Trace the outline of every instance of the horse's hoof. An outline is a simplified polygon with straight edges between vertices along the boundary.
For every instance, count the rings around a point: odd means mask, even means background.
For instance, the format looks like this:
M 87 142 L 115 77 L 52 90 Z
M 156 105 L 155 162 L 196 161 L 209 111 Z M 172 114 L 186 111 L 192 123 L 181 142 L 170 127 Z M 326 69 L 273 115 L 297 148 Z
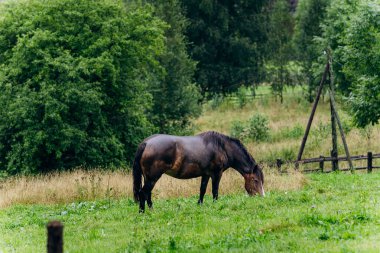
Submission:
M 146 210 L 140 209 L 139 208 L 139 213 L 144 213 L 145 211 Z

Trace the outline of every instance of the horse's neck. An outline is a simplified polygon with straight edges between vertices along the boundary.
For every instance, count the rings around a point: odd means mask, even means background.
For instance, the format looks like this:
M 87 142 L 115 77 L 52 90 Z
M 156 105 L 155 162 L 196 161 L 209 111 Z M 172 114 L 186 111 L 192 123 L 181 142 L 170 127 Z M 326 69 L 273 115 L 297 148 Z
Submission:
M 246 156 L 239 146 L 235 143 L 233 143 L 227 150 L 227 152 L 226 152 L 229 159 L 229 163 L 230 167 L 231 167 L 237 171 L 241 174 L 245 174 L 246 172 L 245 170 L 248 164 L 248 163 L 246 160 Z

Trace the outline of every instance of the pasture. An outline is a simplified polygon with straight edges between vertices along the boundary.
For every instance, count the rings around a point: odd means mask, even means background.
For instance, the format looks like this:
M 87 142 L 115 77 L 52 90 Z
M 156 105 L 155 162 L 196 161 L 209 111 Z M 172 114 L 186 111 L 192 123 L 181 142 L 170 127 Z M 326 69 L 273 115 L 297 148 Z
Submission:
M 156 200 L 154 210 L 141 214 L 137 213 L 137 207 L 130 198 L 109 201 L 105 199 L 93 201 L 74 202 L 68 204 L 34 205 L 14 205 L 0 211 L 0 252 L 41 252 L 45 251 L 46 235 L 45 227 L 48 220 L 59 219 L 65 224 L 64 239 L 66 252 L 232 252 L 380 252 L 380 198 L 379 173 L 367 174 L 358 174 L 332 173 L 308 175 L 307 182 L 301 189 L 288 191 L 274 190 L 268 192 L 265 198 L 247 196 L 241 193 L 222 195 L 217 202 L 213 203 L 210 195 L 206 195 L 205 203 L 201 206 L 197 205 L 197 196 L 186 198 L 182 197 Z
M 64 247 L 67 252 L 223 252 L 378 252 L 380 248 L 380 184 L 380 173 L 375 170 L 372 174 L 358 173 L 339 173 L 305 175 L 294 171 L 289 166 L 289 173 L 283 176 L 264 164 L 266 198 L 248 197 L 244 190 L 242 176 L 231 170 L 222 176 L 218 202 L 212 202 L 209 185 L 204 204 L 200 206 L 196 204 L 198 198 L 200 179 L 178 180 L 166 176 L 159 181 L 153 192 L 154 210 L 148 210 L 143 215 L 138 213 L 138 207 L 132 200 L 132 177 L 126 170 L 106 171 L 99 170 L 91 171 L 81 170 L 37 176 L 20 176 L 4 179 L 0 183 L 0 252 L 43 252 L 46 247 L 46 224 L 49 220 L 58 219 L 64 223 Z M 203 115 L 194 122 L 195 132 L 214 130 L 229 134 L 233 120 L 246 120 L 257 112 L 269 118 L 269 138 L 262 141 L 245 140 L 244 143 L 257 161 L 271 163 L 277 158 L 292 160 L 296 156 L 310 109 L 310 105 L 300 98 L 302 90 L 287 91 L 283 105 L 266 95 L 248 102 L 242 109 L 234 101 L 226 99 L 215 108 L 206 103 Z M 329 105 L 321 100 L 303 158 L 328 155 L 331 144 L 329 124 Z M 374 126 L 363 130 L 355 128 L 350 124 L 348 116 L 341 109 L 340 113 L 346 125 L 348 144 L 352 155 L 364 154 L 368 151 L 378 152 L 379 126 Z M 268 89 L 264 86 L 257 92 L 268 93 Z M 339 143 L 339 153 L 343 155 L 343 148 Z

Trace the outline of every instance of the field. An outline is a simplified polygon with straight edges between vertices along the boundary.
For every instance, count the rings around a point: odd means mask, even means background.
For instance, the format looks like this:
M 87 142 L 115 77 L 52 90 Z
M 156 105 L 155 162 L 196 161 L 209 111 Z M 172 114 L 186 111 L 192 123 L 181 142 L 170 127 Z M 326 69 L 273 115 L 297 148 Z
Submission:
M 268 118 L 269 122 L 269 131 L 270 137 L 268 140 L 259 142 L 247 141 L 245 143 L 255 159 L 264 163 L 273 162 L 278 158 L 285 160 L 296 160 L 297 155 L 310 113 L 312 105 L 302 98 L 302 89 L 298 87 L 288 90 L 284 95 L 284 100 L 283 104 L 275 101 L 273 97 L 269 96 L 270 92 L 269 87 L 265 86 L 261 86 L 256 93 L 264 95 L 249 102 L 241 109 L 236 102 L 227 99 L 223 101 L 214 109 L 207 109 L 200 118 L 196 120 L 195 125 L 198 132 L 213 130 L 227 134 L 231 134 L 231 126 L 234 121 L 246 121 L 255 114 L 260 114 Z M 304 151 L 303 158 L 319 157 L 321 155 L 330 157 L 331 143 L 330 108 L 326 94 L 319 102 L 308 139 Z M 369 151 L 376 153 L 380 153 L 380 147 L 378 141 L 380 138 L 380 125 L 370 126 L 364 129 L 359 129 L 353 126 L 351 120 L 346 111 L 341 108 L 345 102 L 341 101 L 338 111 L 345 131 L 348 145 L 351 155 L 356 155 L 365 154 Z M 344 148 L 339 135 L 338 137 L 338 151 L 339 155 L 344 155 Z M 341 167 L 349 168 L 347 164 L 342 163 Z M 357 165 L 364 165 L 359 162 Z
M 196 204 L 197 197 L 156 200 L 153 211 L 147 211 L 144 215 L 138 214 L 137 207 L 130 199 L 89 201 L 55 205 L 15 205 L 0 211 L 0 252 L 43 252 L 45 248 L 45 225 L 48 220 L 59 219 L 65 224 L 64 237 L 66 252 L 250 252 L 380 252 L 380 190 L 379 186 L 380 174 L 312 174 L 306 178 L 308 182 L 302 189 L 293 191 L 270 191 L 265 198 L 256 197 L 252 198 L 240 193 L 221 196 L 217 202 L 213 203 L 209 194 L 201 207 Z
M 359 173 L 337 173 L 304 175 L 289 168 L 289 174 L 281 175 L 267 165 L 277 158 L 295 160 L 311 106 L 301 98 L 302 89 L 287 90 L 283 105 L 266 95 L 250 101 L 241 109 L 233 99 L 225 99 L 217 104 L 207 103 L 201 117 L 193 122 L 197 133 L 212 129 L 229 135 L 234 120 L 246 121 L 253 115 L 259 113 L 269 119 L 269 137 L 263 141 L 244 140 L 244 143 L 255 159 L 264 163 L 266 198 L 248 197 L 243 190 L 243 178 L 231 169 L 223 176 L 220 188 L 220 199 L 214 203 L 208 190 L 204 205 L 196 205 L 200 180 L 178 180 L 168 177 L 161 178 L 153 192 L 154 209 L 141 215 L 131 198 L 132 176 L 123 169 L 112 171 L 96 170 L 92 171 L 78 170 L 41 176 L 19 176 L 0 180 L 0 252 L 44 252 L 46 245 L 46 223 L 53 219 L 61 220 L 65 226 L 65 252 L 72 252 L 219 252 L 380 252 L 380 246 L 380 172 L 375 170 L 373 174 Z M 329 121 L 329 104 L 321 99 L 303 157 L 329 156 L 331 144 Z M 351 155 L 365 154 L 368 150 L 379 154 L 380 125 L 362 129 L 353 127 L 346 112 L 339 110 L 346 132 Z M 258 89 L 259 94 L 269 94 L 268 86 Z M 339 143 L 339 154 L 344 155 L 343 148 Z M 348 166 L 340 162 L 341 167 Z

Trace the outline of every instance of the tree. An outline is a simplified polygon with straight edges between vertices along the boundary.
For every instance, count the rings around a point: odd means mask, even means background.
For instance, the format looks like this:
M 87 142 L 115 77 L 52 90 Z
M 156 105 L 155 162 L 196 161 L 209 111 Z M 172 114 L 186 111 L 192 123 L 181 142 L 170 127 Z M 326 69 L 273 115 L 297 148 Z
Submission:
M 151 70 L 159 71 L 160 67 L 156 59 L 163 49 L 164 40 L 163 23 L 152 15 L 151 10 L 139 8 L 127 11 L 120 1 L 102 0 L 91 1 L 81 0 L 29 0 L 27 1 L 14 1 L 1 5 L 0 37 L 0 169 L 9 173 L 46 171 L 77 166 L 120 166 L 130 161 L 139 141 L 155 130 L 145 113 L 151 106 L 151 96 L 148 91 Z
M 187 42 L 184 33 L 188 25 L 187 20 L 183 14 L 183 10 L 178 0 L 150 0 L 155 7 L 155 14 L 167 23 L 168 27 L 165 31 L 166 40 L 164 53 L 158 58 L 163 68 L 164 73 L 157 73 L 157 77 L 151 88 L 151 92 L 153 96 L 153 106 L 151 114 L 151 118 L 154 124 L 159 127 L 159 132 L 163 133 L 180 134 L 185 134 L 189 128 L 191 118 L 198 116 L 201 110 L 199 102 L 201 98 L 199 88 L 193 81 L 196 63 L 189 57 L 187 50 Z
M 352 81 L 352 91 L 349 98 L 351 110 L 352 110 L 355 122 L 359 126 L 363 127 L 369 124 L 375 124 L 379 122 L 380 116 L 380 26 L 380 4 L 376 1 L 363 1 L 358 8 L 358 11 L 353 14 L 350 19 L 350 23 L 345 34 L 343 52 L 344 62 L 343 71 L 347 78 Z
M 358 11 L 357 10 L 359 0 L 337 0 L 331 2 L 330 6 L 327 9 L 325 19 L 321 22 L 322 35 L 314 40 L 320 50 L 318 51 L 328 50 L 333 60 L 332 63 L 332 68 L 334 76 L 334 83 L 337 87 L 337 91 L 346 96 L 348 96 L 351 91 L 351 82 L 343 72 L 344 60 L 344 51 L 343 49 L 345 45 L 344 38 L 345 38 L 352 14 Z M 324 55 L 318 60 L 319 66 L 324 66 L 326 62 L 326 56 Z M 321 75 L 321 73 L 319 72 L 314 75 Z
M 190 24 L 187 33 L 190 43 L 190 54 L 194 60 L 198 62 L 195 78 L 202 88 L 202 93 L 206 93 L 210 95 L 213 93 L 223 93 L 236 91 L 238 87 L 244 84 L 250 84 L 259 82 L 262 78 L 263 47 L 266 40 L 262 11 L 265 0 L 251 1 L 246 0 L 242 1 L 231 0 L 227 1 L 203 0 L 183 0 L 182 2 L 186 10 L 186 16 L 190 20 Z
M 347 98 L 355 122 L 358 126 L 363 127 L 369 124 L 377 124 L 380 117 L 380 80 L 378 76 L 380 69 L 380 64 L 378 64 L 380 56 L 379 51 L 380 46 L 379 42 L 380 34 L 380 6 L 376 1 L 370 0 L 361 1 L 357 0 L 338 0 L 332 2 L 328 8 L 326 18 L 322 23 L 322 35 L 315 40 L 321 49 L 329 48 L 333 59 L 334 80 L 337 85 L 337 90 Z
M 267 57 L 266 68 L 266 79 L 271 83 L 272 91 L 275 95 L 280 97 L 281 102 L 283 102 L 283 92 L 286 85 L 292 85 L 291 74 L 289 71 L 292 70 L 287 66 L 293 57 L 293 50 L 291 41 L 294 27 L 294 20 L 290 11 L 291 9 L 288 0 L 273 0 L 269 6 L 268 15 L 269 15 L 268 30 L 268 37 L 266 59 Z
M 319 56 L 323 53 L 314 41 L 315 36 L 321 36 L 322 32 L 321 27 L 321 23 L 326 14 L 326 9 L 330 2 L 330 0 L 302 0 L 304 1 L 299 1 L 296 12 L 296 19 L 294 37 L 293 39 L 298 58 L 304 65 L 305 76 L 307 77 L 308 85 L 308 98 L 310 102 L 313 100 L 313 95 L 314 89 L 317 84 L 317 82 L 313 74 L 313 63 L 317 62 Z

